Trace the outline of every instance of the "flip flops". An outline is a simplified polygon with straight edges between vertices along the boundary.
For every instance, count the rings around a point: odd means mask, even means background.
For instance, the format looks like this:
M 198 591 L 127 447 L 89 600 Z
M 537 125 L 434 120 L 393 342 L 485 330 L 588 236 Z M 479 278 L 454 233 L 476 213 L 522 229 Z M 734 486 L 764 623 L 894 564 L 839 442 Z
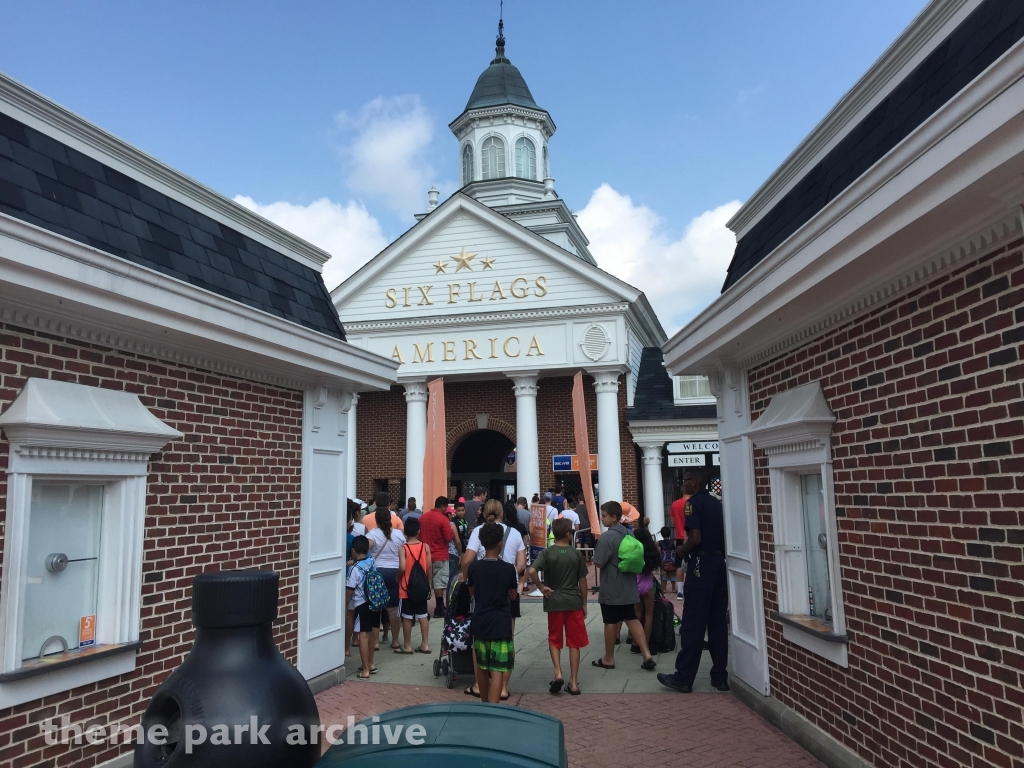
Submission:
M 480 698 L 480 693 L 472 691 L 474 690 L 472 685 L 465 689 L 464 694 L 471 697 Z
M 581 691 L 578 686 L 575 690 L 574 690 L 567 687 L 566 691 L 569 695 L 576 696 L 580 695 Z
M 604 664 L 601 659 L 597 659 L 592 661 L 592 666 L 604 669 L 611 670 L 615 669 L 615 664 L 609 665 Z
M 651 671 L 655 669 L 657 665 L 653 658 L 649 660 L 642 663 L 641 668 L 646 671 Z
M 405 655 L 411 655 L 415 652 L 412 650 L 406 650 L 400 647 L 393 649 L 394 654 Z
M 557 694 L 561 691 L 564 684 L 564 680 L 560 679 L 556 679 L 549 682 L 549 692 L 552 694 Z
M 429 650 L 425 650 L 421 648 L 418 648 L 414 650 L 415 653 L 431 655 L 432 653 L 433 652 Z
M 377 674 L 379 670 L 375 665 L 374 667 L 369 670 L 370 675 Z M 357 670 L 357 672 L 361 673 L 365 670 L 364 669 L 361 665 Z

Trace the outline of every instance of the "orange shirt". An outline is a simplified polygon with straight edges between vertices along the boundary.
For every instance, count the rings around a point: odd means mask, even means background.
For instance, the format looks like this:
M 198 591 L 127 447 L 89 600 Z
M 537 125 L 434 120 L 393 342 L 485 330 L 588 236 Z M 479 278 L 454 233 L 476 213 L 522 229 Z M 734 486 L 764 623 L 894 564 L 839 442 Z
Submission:
M 413 563 L 418 561 L 423 569 L 429 581 L 431 578 L 431 569 L 428 568 L 428 558 L 429 550 L 425 544 L 421 542 L 403 544 L 405 552 L 405 571 L 400 574 L 399 579 L 399 597 L 402 599 L 408 599 L 407 587 L 412 565 Z
M 374 514 L 370 513 L 363 516 L 360 521 L 365 527 L 367 531 L 375 529 L 378 527 Z M 404 524 L 397 514 L 392 512 L 391 517 L 392 527 L 397 530 L 404 532 Z

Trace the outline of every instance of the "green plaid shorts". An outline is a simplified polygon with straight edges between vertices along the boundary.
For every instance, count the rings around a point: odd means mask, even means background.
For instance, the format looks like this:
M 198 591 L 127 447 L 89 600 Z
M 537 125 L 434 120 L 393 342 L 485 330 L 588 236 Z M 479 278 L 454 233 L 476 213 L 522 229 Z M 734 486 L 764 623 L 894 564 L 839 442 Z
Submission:
M 483 670 L 499 672 L 511 672 L 514 667 L 514 646 L 512 638 L 505 640 L 474 640 L 474 648 L 479 668 Z

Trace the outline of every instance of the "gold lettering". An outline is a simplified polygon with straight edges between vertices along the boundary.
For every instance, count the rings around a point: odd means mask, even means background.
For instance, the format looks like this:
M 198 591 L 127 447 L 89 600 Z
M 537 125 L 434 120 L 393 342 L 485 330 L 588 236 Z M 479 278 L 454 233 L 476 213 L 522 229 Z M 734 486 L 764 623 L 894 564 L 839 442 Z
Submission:
M 385 304 L 386 308 L 392 308 L 396 307 L 397 303 L 396 289 L 391 288 L 387 290 Z
M 498 338 L 489 338 L 490 346 L 490 353 L 489 358 L 493 359 L 497 358 L 496 350 Z
M 508 357 L 518 357 L 521 350 L 518 345 L 519 345 L 520 341 L 518 336 L 511 336 L 504 341 L 503 348 L 504 353 Z M 514 355 L 509 350 L 509 343 L 514 340 L 518 346 Z
M 403 288 L 404 294 L 404 302 L 403 307 L 410 307 L 411 305 L 410 300 L 409 300 L 411 288 L 407 287 Z
M 537 297 L 541 297 L 545 296 L 548 292 L 546 286 L 546 276 L 538 276 L 535 282 L 537 290 L 535 294 Z
M 468 282 L 470 294 L 468 301 L 471 302 L 477 302 L 482 301 L 482 297 L 475 296 L 475 281 Z
M 448 303 L 453 304 L 457 303 L 456 300 L 460 294 L 460 284 L 456 283 L 454 284 L 448 284 L 449 298 Z
M 465 360 L 473 359 L 482 360 L 480 356 L 476 351 L 476 341 L 472 339 L 465 339 Z
M 443 361 L 448 362 L 456 361 L 455 349 L 454 351 L 455 341 L 442 341 L 443 349 Z
M 490 298 L 490 300 L 495 300 L 497 293 L 497 298 L 503 299 L 507 298 L 504 292 L 500 283 L 500 280 L 496 280 Z
M 396 344 L 392 354 L 390 358 L 402 364 L 406 364 L 401 354 L 400 347 Z
M 538 356 L 543 356 L 544 354 L 540 346 L 539 341 L 536 335 L 533 335 L 528 351 L 525 356 L 534 356 L 535 354 Z M 536 350 L 536 353 L 533 351 Z
M 513 297 L 521 299 L 522 298 L 526 298 L 528 294 L 528 290 L 526 286 L 528 280 L 524 277 L 519 277 L 512 281 L 510 288 L 510 292 Z M 523 282 L 523 287 L 517 291 L 516 284 L 520 282 Z
M 414 343 L 414 352 L 413 363 L 434 362 L 432 354 L 432 342 L 426 344 L 426 348 L 424 351 L 418 343 Z
M 429 292 L 432 287 L 432 285 L 428 286 L 417 286 L 420 292 L 422 297 L 418 305 L 432 305 L 433 303 L 429 298 Z

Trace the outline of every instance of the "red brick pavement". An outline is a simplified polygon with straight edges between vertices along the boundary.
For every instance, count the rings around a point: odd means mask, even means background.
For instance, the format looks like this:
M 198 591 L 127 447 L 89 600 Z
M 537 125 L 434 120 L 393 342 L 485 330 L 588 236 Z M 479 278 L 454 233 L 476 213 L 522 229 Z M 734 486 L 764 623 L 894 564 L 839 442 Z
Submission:
M 820 762 L 729 694 L 700 694 L 670 696 L 663 694 L 586 694 L 579 696 L 536 694 L 513 694 L 509 703 L 562 719 L 570 768 L 619 768 L 630 765 L 658 766 L 683 764 L 690 768 L 820 768 Z M 395 708 L 439 701 L 468 701 L 462 690 L 404 685 L 349 681 L 317 695 L 322 724 L 345 723 L 350 714 L 357 720 Z

